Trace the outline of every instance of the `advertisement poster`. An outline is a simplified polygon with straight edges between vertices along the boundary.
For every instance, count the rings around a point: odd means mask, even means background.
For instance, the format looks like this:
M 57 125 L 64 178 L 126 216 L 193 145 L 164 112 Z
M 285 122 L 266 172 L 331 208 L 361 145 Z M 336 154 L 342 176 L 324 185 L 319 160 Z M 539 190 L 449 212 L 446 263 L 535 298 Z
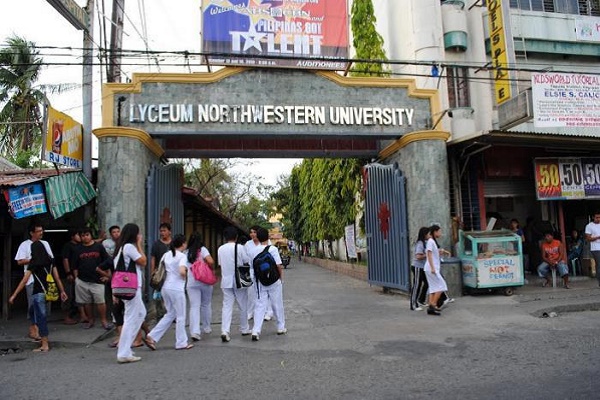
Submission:
M 535 159 L 536 192 L 538 200 L 554 200 L 585 199 L 600 198 L 600 158 L 586 157 L 584 158 L 541 158 Z
M 345 226 L 345 239 L 348 256 L 350 258 L 357 258 L 357 252 L 355 240 L 355 226 L 353 225 L 349 225 Z
M 11 213 L 15 219 L 25 218 L 30 216 L 47 212 L 47 209 L 42 185 L 39 182 L 34 184 L 31 184 L 10 188 L 4 192 Z
M 600 127 L 600 75 L 560 73 L 532 73 L 532 93 L 535 127 Z
M 44 145 L 44 160 L 69 167 L 80 169 L 82 168 L 83 152 L 83 148 L 82 144 L 83 138 L 83 130 L 82 125 L 67 115 L 52 108 L 48 107 L 47 111 L 48 115 L 48 119 Z
M 209 53 L 207 59 L 210 64 L 270 67 L 285 67 L 307 69 L 345 70 L 349 41 L 347 0 L 202 0 L 202 20 L 203 53 Z

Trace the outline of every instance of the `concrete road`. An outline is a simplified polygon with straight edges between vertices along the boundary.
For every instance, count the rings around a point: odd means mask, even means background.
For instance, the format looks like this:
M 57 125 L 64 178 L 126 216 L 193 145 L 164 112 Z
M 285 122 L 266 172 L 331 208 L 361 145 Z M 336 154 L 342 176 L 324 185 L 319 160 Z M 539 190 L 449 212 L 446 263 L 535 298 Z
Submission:
M 600 381 L 596 378 L 600 364 L 600 323 L 598 311 L 562 312 L 555 318 L 538 318 L 539 311 L 550 305 L 552 300 L 531 301 L 531 297 L 491 295 L 461 297 L 446 309 L 441 317 L 427 316 L 424 312 L 410 311 L 406 296 L 383 294 L 380 288 L 306 264 L 295 261 L 286 272 L 284 293 L 288 335 L 276 336 L 274 322 L 266 322 L 259 343 L 233 333 L 231 343 L 222 343 L 219 337 L 221 291 L 216 287 L 213 303 L 214 317 L 213 334 L 188 351 L 174 351 L 174 329 L 163 338 L 156 352 L 142 347 L 135 352 L 144 359 L 137 364 L 117 365 L 115 351 L 107 347 L 108 339 L 89 345 L 67 341 L 59 343 L 49 354 L 36 354 L 26 351 L 0 357 L 0 399 L 86 399 L 90 398 L 159 399 L 428 399 L 594 399 L 600 397 Z M 596 292 L 585 292 L 584 305 L 598 301 Z M 563 305 L 561 310 L 590 309 L 595 307 L 568 308 Z M 556 297 L 563 295 L 557 288 Z

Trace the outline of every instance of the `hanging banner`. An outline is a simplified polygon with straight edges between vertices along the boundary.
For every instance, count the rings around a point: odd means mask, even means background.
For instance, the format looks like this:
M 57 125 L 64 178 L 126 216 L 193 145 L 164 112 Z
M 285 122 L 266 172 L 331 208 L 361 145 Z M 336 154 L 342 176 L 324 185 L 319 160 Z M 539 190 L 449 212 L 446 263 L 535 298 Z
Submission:
M 600 198 L 600 158 L 537 158 L 535 162 L 536 192 L 538 200 L 554 200 L 585 199 Z
M 208 54 L 207 59 L 210 64 L 270 67 L 284 67 L 308 69 L 344 70 L 347 64 L 344 60 L 348 58 L 348 47 L 349 41 L 347 0 L 312 0 L 308 1 L 288 0 L 202 0 L 203 20 L 202 24 L 203 52 Z M 288 57 L 288 59 L 269 58 L 269 56 Z
M 15 219 L 19 219 L 47 212 L 44 193 L 41 183 L 34 183 L 11 188 L 4 191 L 5 198 L 9 206 L 9 211 Z
M 589 74 L 551 73 L 532 73 L 532 93 L 535 127 L 600 127 L 600 76 Z
M 52 108 L 47 107 L 48 119 L 44 143 L 44 160 L 69 167 L 78 169 L 82 169 L 83 151 L 83 129 L 82 125 L 67 115 Z
M 349 225 L 345 227 L 345 240 L 348 256 L 350 258 L 357 258 L 357 254 L 355 238 L 355 226 L 353 225 Z
M 490 35 L 490 41 L 493 70 L 494 89 L 496 104 L 500 105 L 512 97 L 511 78 L 509 71 L 506 69 L 510 64 L 511 54 L 514 54 L 511 47 L 512 38 L 509 30 L 507 26 L 510 20 L 508 13 L 509 6 L 508 1 L 496 0 L 491 0 L 487 2 L 488 14 L 488 24 Z
M 74 210 L 86 204 L 97 195 L 92 185 L 82 172 L 76 172 L 55 176 L 47 179 L 45 182 L 48 204 L 50 211 L 54 218 L 58 218 L 65 214 Z

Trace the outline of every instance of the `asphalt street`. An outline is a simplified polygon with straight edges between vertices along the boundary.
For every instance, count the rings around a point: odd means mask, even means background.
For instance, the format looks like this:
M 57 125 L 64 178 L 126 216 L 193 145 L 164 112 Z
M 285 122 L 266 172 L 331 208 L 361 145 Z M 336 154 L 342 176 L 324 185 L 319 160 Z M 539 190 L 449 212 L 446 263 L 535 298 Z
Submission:
M 285 274 L 284 294 L 288 335 L 276 336 L 274 322 L 266 322 L 259 343 L 236 333 L 238 318 L 234 315 L 231 343 L 222 343 L 219 337 L 221 301 L 220 289 L 216 288 L 213 300 L 213 333 L 186 351 L 174 351 L 174 327 L 162 340 L 154 352 L 146 348 L 135 349 L 143 361 L 133 364 L 117 365 L 115 351 L 106 347 L 110 340 L 100 329 L 86 331 L 77 326 L 65 326 L 56 321 L 51 323 L 51 353 L 35 354 L 30 351 L 34 345 L 23 340 L 27 322 L 18 319 L 0 323 L 0 347 L 23 349 L 0 356 L 0 399 L 77 399 L 100 398 L 149 399 L 427 399 L 594 399 L 599 398 L 600 382 L 596 378 L 600 364 L 599 327 L 600 290 L 592 280 L 573 282 L 573 289 L 528 287 L 520 289 L 511 297 L 493 294 L 459 297 L 443 311 L 442 316 L 428 316 L 422 311 L 409 311 L 407 297 L 399 294 L 383 294 L 381 288 L 295 260 Z M 543 313 L 557 313 L 555 318 L 542 318 Z

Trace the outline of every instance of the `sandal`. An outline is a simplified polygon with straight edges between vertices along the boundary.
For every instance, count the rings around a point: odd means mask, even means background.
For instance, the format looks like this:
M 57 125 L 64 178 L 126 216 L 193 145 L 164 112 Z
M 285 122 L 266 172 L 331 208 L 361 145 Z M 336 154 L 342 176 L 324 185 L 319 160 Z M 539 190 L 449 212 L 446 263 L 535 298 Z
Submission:
M 112 342 L 108 344 L 108 347 L 113 348 L 114 348 L 118 347 L 118 342 Z
M 187 350 L 193 348 L 194 346 L 193 344 L 189 344 L 185 347 L 180 348 L 176 348 L 176 350 Z
M 158 348 L 156 348 L 156 343 L 154 340 L 146 338 L 141 340 L 143 341 L 143 343 L 149 348 L 153 351 L 154 351 Z
M 40 348 L 42 347 L 34 349 L 33 348 L 33 352 L 48 352 L 49 350 L 49 348 Z

